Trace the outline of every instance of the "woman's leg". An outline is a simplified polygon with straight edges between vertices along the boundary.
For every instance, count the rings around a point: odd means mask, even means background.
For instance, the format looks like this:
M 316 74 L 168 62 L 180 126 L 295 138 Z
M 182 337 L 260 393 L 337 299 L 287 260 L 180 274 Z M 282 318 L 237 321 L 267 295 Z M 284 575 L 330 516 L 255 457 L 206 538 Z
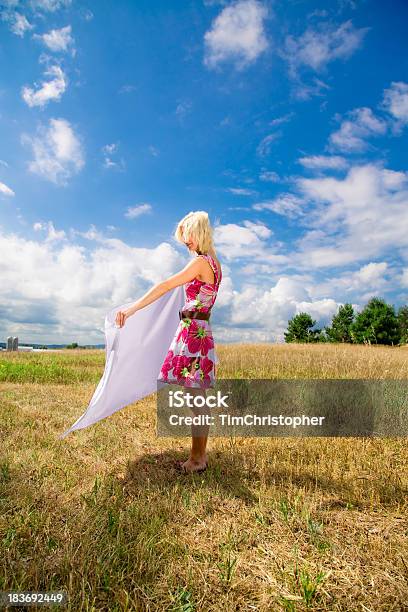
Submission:
M 183 463 L 183 470 L 190 472 L 203 469 L 207 466 L 208 458 L 206 452 L 206 447 L 208 438 L 209 426 L 205 424 L 197 425 L 191 425 L 192 439 L 192 444 L 189 459 Z M 211 411 L 205 403 L 203 406 L 194 406 L 191 408 L 195 416 L 199 415 L 203 417 L 211 415 Z M 204 389 L 192 388 L 187 389 L 193 396 L 206 398 L 206 393 Z

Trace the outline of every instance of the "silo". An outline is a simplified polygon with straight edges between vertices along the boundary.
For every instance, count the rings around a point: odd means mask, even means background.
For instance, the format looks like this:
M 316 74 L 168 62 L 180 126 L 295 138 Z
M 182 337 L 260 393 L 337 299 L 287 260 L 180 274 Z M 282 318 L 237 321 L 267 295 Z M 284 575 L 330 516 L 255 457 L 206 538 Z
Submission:
M 13 349 L 13 337 L 9 336 L 8 338 L 7 336 L 7 351 L 12 351 Z
M 18 351 L 18 337 L 13 337 L 13 349 L 11 350 L 15 351 Z

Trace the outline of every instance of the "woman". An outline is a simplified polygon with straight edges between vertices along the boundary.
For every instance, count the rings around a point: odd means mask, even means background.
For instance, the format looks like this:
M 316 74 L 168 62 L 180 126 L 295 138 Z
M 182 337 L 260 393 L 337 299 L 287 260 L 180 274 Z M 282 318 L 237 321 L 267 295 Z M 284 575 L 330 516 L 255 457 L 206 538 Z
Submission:
M 116 323 L 121 328 L 127 319 L 139 310 L 150 304 L 172 289 L 181 285 L 185 286 L 186 301 L 180 313 L 180 321 L 158 376 L 158 381 L 188 387 L 190 393 L 205 394 L 205 389 L 214 386 L 215 378 L 215 357 L 214 342 L 209 321 L 210 313 L 217 295 L 222 276 L 221 266 L 216 256 L 213 241 L 213 233 L 206 211 L 196 211 L 188 214 L 178 223 L 175 236 L 178 241 L 184 243 L 191 253 L 196 253 L 195 257 L 178 273 L 151 288 L 147 293 L 128 309 L 117 312 Z M 205 435 L 197 435 L 197 429 L 192 425 L 192 445 L 189 458 L 183 463 L 179 463 L 179 467 L 185 472 L 191 473 L 205 470 L 208 463 L 206 449 L 208 434 L 208 427 L 199 431 Z

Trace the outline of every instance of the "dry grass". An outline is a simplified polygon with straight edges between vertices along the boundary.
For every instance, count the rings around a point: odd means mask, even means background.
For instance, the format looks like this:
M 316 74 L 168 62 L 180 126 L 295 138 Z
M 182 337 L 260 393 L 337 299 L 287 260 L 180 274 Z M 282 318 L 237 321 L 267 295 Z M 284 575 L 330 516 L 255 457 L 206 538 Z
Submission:
M 0 590 L 66 590 L 69 594 L 68 610 L 233 611 L 237 610 L 282 611 L 406 611 L 408 596 L 407 452 L 405 439 L 331 438 L 210 438 L 210 469 L 202 475 L 180 476 L 173 467 L 174 460 L 186 456 L 189 440 L 155 437 L 155 397 L 149 397 L 86 429 L 60 440 L 56 437 L 84 411 L 104 367 L 104 351 L 69 351 L 52 355 L 3 354 L 0 359 L 1 396 L 0 515 L 1 566 Z M 219 345 L 219 377 L 290 378 L 408 378 L 408 351 L 404 348 L 366 347 L 331 345 Z

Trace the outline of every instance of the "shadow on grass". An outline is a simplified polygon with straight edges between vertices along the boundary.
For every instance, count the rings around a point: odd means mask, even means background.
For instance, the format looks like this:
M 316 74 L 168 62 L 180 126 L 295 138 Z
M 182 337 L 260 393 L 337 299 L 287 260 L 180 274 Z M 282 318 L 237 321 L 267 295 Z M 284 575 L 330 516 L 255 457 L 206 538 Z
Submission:
M 196 487 L 207 488 L 225 497 L 236 498 L 249 505 L 259 503 L 259 483 L 276 488 L 282 495 L 294 490 L 305 490 L 316 495 L 319 499 L 334 495 L 338 497 L 336 507 L 352 507 L 363 509 L 373 504 L 373 499 L 385 506 L 392 506 L 401 502 L 408 495 L 408 489 L 403 486 L 398 476 L 392 480 L 379 474 L 372 476 L 357 476 L 346 479 L 314 474 L 306 469 L 297 473 L 281 465 L 273 470 L 266 467 L 262 470 L 251 462 L 250 466 L 245 455 L 240 453 L 233 455 L 228 452 L 213 451 L 209 453 L 209 466 L 206 471 L 198 474 L 181 474 L 176 467 L 177 460 L 185 459 L 186 455 L 179 454 L 172 451 L 164 451 L 152 454 L 147 453 L 128 463 L 128 472 L 124 480 L 126 485 L 134 488 L 147 486 L 163 490 L 173 488 L 176 482 L 185 487 Z

